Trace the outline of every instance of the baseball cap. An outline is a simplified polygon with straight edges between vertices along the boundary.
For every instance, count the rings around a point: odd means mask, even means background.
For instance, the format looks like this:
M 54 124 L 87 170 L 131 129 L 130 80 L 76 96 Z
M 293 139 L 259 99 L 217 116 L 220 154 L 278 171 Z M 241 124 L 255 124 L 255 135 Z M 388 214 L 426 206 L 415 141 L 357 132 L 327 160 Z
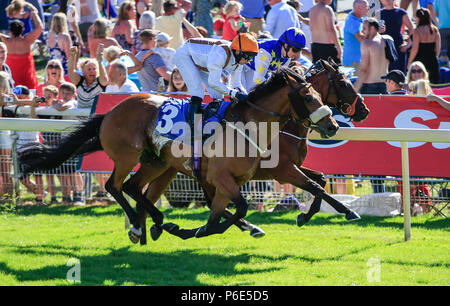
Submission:
M 30 91 L 28 87 L 23 85 L 19 85 L 17 86 L 13 89 L 13 93 L 17 95 L 30 95 Z
M 214 23 L 214 30 L 217 31 L 222 30 L 225 22 L 225 20 L 221 18 L 217 19 Z
M 164 44 L 170 41 L 171 39 L 172 41 L 172 37 L 171 37 L 167 34 L 163 32 L 161 32 L 157 34 L 156 39 L 157 43 L 160 44 Z
M 403 72 L 399 70 L 393 70 L 388 73 L 388 74 L 381 76 L 381 79 L 384 79 L 391 80 L 399 84 L 399 85 L 403 85 L 405 81 L 405 76 Z
M 154 27 L 155 20 L 155 16 L 154 12 L 150 11 L 144 11 L 141 16 L 139 20 L 139 28 L 140 30 L 147 29 L 153 29 Z

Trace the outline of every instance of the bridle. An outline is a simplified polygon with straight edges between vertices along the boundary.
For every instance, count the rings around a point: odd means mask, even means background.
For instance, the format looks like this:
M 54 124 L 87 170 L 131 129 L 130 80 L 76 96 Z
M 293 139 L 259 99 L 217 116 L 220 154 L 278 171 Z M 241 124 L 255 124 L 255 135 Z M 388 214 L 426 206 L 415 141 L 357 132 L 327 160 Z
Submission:
M 335 71 L 334 75 L 331 74 L 331 72 L 324 68 L 320 60 L 311 66 L 305 73 L 306 79 L 312 83 L 314 78 L 322 73 L 326 72 L 328 80 L 328 85 L 326 97 L 324 101 L 327 102 L 331 92 L 333 89 L 333 92 L 337 98 L 337 102 L 336 107 L 344 114 L 351 118 L 355 113 L 356 109 L 356 104 L 358 100 L 362 100 L 362 96 L 358 93 L 350 95 L 341 95 L 337 88 L 336 81 L 342 81 L 344 78 L 344 74 L 339 71 Z M 346 102 L 347 98 L 353 102 Z M 307 76 L 308 72 L 311 75 Z M 348 83 L 344 81 L 347 84 Z

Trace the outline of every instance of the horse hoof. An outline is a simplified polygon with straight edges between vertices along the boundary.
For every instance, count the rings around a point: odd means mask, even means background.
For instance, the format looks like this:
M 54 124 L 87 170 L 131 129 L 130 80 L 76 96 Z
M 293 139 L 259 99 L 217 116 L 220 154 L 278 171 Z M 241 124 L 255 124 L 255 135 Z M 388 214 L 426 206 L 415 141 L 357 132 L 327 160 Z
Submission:
M 252 229 L 251 228 L 250 235 L 254 238 L 261 238 L 265 236 L 265 232 L 260 228 L 256 226 Z
M 173 223 L 165 223 L 161 225 L 161 228 L 166 231 L 170 233 L 171 233 L 179 229 L 179 226 Z
M 306 218 L 304 213 L 300 213 L 297 217 L 297 218 L 296 222 L 298 227 L 300 227 L 307 223 L 309 221 Z
M 132 243 L 137 244 L 140 240 L 140 236 L 141 238 L 142 233 L 141 229 L 135 229 L 133 226 L 128 233 L 129 238 Z
M 155 225 L 153 225 L 150 229 L 150 234 L 153 241 L 154 241 L 158 240 L 162 233 L 162 229 L 158 227 Z
M 357 213 L 353 211 L 351 211 L 345 215 L 346 219 L 346 220 L 351 221 L 353 221 L 361 219 L 360 215 Z
M 195 235 L 196 238 L 200 238 L 206 236 L 207 236 L 207 227 L 205 226 L 200 227 L 196 232 Z

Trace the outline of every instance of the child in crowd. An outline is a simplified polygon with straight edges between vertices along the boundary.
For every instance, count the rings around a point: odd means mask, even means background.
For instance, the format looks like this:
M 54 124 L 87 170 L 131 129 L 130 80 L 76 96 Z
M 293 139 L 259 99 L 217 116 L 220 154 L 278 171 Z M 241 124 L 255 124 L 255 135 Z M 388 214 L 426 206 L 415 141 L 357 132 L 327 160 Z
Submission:
M 171 71 L 173 70 L 175 66 L 173 62 L 173 58 L 176 52 L 174 49 L 169 47 L 171 38 L 169 35 L 163 32 L 161 32 L 157 34 L 156 39 L 156 47 L 152 51 L 155 53 L 159 54 L 162 58 L 168 70 Z
M 20 0 L 13 0 L 10 4 L 6 9 L 7 15 L 10 20 L 20 20 L 24 25 L 24 30 L 22 35 L 24 35 L 32 31 L 32 24 L 31 20 L 30 11 L 36 9 L 30 4 L 24 2 L 26 1 Z
M 242 8 L 242 4 L 237 1 L 230 1 L 224 6 L 223 10 L 226 15 L 226 18 L 223 26 L 223 30 L 222 39 L 225 40 L 232 41 L 235 36 L 237 35 L 237 31 L 241 28 L 243 24 L 242 24 L 246 19 L 240 15 Z
M 178 68 L 174 68 L 172 72 L 168 87 L 168 92 L 187 92 L 188 90 L 186 85 L 182 77 L 180 72 L 179 72 Z

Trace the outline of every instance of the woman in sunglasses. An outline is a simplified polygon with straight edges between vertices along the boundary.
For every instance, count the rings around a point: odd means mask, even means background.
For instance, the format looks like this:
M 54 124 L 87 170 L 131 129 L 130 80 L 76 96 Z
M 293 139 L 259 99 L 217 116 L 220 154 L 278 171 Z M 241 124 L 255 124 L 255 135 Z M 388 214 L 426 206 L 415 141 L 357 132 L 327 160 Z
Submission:
M 406 83 L 409 86 L 410 83 L 418 80 L 422 80 L 422 79 L 429 83 L 430 82 L 429 78 L 429 74 L 425 67 L 423 63 L 419 61 L 416 61 L 412 62 L 406 76 Z
M 59 89 L 59 88 L 65 81 L 64 76 L 64 72 L 62 64 L 60 60 L 58 59 L 51 59 L 53 60 L 49 60 L 46 66 L 45 71 L 45 76 L 44 83 L 39 84 L 36 91 L 37 96 L 42 97 L 43 95 L 43 88 L 49 85 L 52 85 Z M 58 98 L 60 98 L 59 95 Z
M 223 99 L 223 95 L 230 95 L 235 98 L 240 102 L 245 101 L 247 97 L 245 88 L 242 86 L 241 79 L 242 67 L 251 61 L 253 57 L 257 55 L 259 51 L 258 44 L 255 37 L 248 33 L 240 33 L 230 42 L 212 39 L 202 39 L 194 38 L 189 40 L 178 49 L 174 57 L 174 61 L 182 76 L 191 95 L 189 120 L 193 121 L 194 114 L 201 114 L 201 103 L 205 94 L 205 87 L 209 95 L 214 99 Z M 229 85 L 222 82 L 223 73 L 228 74 Z
M 275 71 L 281 66 L 288 66 L 291 61 L 298 60 L 301 54 L 301 50 L 306 46 L 306 38 L 303 32 L 297 28 L 291 27 L 282 34 L 279 39 L 271 39 L 258 42 L 260 51 L 243 69 L 243 84 L 247 91 L 250 91 L 252 88 L 266 80 L 270 71 Z

